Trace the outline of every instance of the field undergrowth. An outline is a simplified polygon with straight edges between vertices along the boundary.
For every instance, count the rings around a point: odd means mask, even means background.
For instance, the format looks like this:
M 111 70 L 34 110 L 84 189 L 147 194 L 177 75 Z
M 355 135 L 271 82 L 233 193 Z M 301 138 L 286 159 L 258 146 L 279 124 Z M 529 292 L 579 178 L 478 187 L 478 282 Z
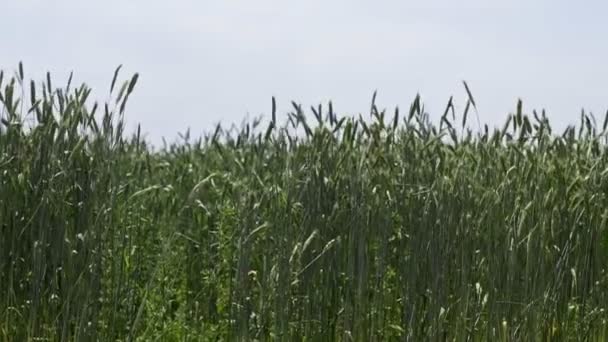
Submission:
M 91 341 L 102 340 L 215 341 L 219 340 L 340 341 L 509 341 L 608 340 L 607 314 L 608 296 L 608 163 L 606 121 L 598 124 L 592 114 L 582 113 L 579 124 L 554 133 L 544 112 L 526 113 L 520 101 L 500 128 L 477 127 L 475 102 L 469 91 L 464 109 L 457 112 L 451 98 L 439 122 L 432 123 L 418 96 L 407 110 L 385 112 L 373 104 L 364 117 L 341 116 L 329 105 L 305 110 L 295 102 L 291 113 L 278 113 L 273 99 L 268 125 L 254 120 L 237 129 L 216 128 L 199 139 L 183 135 L 181 141 L 154 151 L 138 132 L 125 132 L 123 118 L 138 75 L 121 83 L 117 68 L 111 87 L 111 101 L 96 105 L 87 85 L 54 87 L 49 74 L 42 82 L 27 81 L 21 64 L 13 77 L 0 73 L 0 341 Z

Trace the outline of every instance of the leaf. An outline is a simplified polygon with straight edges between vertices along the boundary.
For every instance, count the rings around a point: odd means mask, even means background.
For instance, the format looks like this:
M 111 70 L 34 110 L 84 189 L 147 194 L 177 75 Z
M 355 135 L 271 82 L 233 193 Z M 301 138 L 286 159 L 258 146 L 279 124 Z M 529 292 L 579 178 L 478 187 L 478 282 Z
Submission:
M 470 108 L 471 102 L 469 99 L 466 104 L 463 116 L 462 125 L 463 129 L 465 127 L 469 110 Z
M 110 92 L 111 94 L 113 90 L 117 79 L 117 77 L 121 68 L 122 68 L 122 64 L 115 69 L 115 70 L 113 78 L 111 84 Z
M 471 102 L 471 103 L 476 110 L 476 104 L 471 92 L 468 85 L 466 81 L 463 80 L 463 83 L 466 91 L 468 95 L 468 97 Z
M 50 95 L 52 92 L 52 86 L 50 72 L 48 72 L 46 73 L 47 89 Z
M 393 122 L 393 132 L 398 127 L 399 117 L 399 107 L 396 107 L 395 110 Z
M 411 121 L 411 120 L 415 114 L 420 114 L 420 96 L 421 95 L 417 94 L 411 106 L 410 105 L 410 110 L 408 118 L 408 122 Z
M 377 111 L 376 104 L 375 105 L 377 94 L 377 90 L 375 90 L 373 94 L 371 103 L 370 114 L 374 115 Z
M 452 116 L 454 120 L 455 118 L 453 102 L 453 96 L 450 96 L 450 98 L 446 107 L 443 115 L 442 118 L 447 118 L 447 115 L 450 109 L 451 109 L 452 113 Z
M 19 76 L 21 83 L 24 79 L 24 74 L 23 65 L 21 61 L 19 63 Z
M 30 82 L 30 99 L 32 106 L 36 101 L 36 90 L 35 83 L 32 79 Z
M 66 89 L 66 94 L 69 94 L 71 84 L 73 76 L 73 72 L 70 72 L 70 73 L 67 84 Z
M 272 124 L 275 125 L 276 125 L 276 100 L 274 96 L 272 98 Z
M 137 73 L 135 73 L 132 78 L 129 84 L 127 91 L 127 96 L 129 96 L 132 92 L 136 84 L 139 77 L 139 74 Z

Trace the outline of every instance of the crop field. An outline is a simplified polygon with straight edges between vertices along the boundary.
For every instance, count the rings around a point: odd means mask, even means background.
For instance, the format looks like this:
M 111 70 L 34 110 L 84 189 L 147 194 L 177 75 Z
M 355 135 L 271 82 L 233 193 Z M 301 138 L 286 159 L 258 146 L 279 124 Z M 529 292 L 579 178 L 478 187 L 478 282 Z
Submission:
M 520 101 L 502 125 L 492 129 L 479 122 L 475 101 L 465 84 L 467 100 L 458 110 L 451 98 L 439 120 L 431 121 L 418 96 L 407 109 L 386 111 L 376 105 L 375 97 L 362 116 L 342 115 L 330 105 L 306 108 L 294 102 L 291 113 L 277 113 L 274 98 L 264 121 L 253 120 L 238 128 L 217 126 L 198 139 L 183 133 L 179 142 L 154 150 L 138 131 L 126 132 L 123 117 L 128 114 L 127 99 L 136 95 L 137 74 L 123 81 L 118 68 L 111 84 L 111 101 L 96 104 L 87 85 L 55 84 L 48 74 L 30 82 L 20 65 L 17 71 L 0 75 L 0 341 L 521 341 L 608 340 L 608 157 L 607 120 L 582 112 L 578 124 L 556 133 L 544 112 L 527 111 Z

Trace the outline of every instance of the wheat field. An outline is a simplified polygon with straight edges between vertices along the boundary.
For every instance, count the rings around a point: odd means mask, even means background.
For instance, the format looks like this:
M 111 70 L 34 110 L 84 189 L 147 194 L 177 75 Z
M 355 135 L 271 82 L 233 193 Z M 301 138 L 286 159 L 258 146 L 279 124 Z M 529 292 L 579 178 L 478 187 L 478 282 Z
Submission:
M 608 184 L 607 121 L 582 112 L 579 123 L 561 132 L 553 131 L 545 112 L 527 112 L 520 101 L 501 127 L 480 126 L 473 97 L 465 83 L 468 100 L 458 111 L 451 98 L 439 121 L 432 122 L 418 95 L 406 110 L 381 110 L 373 97 L 371 107 L 361 116 L 340 115 L 330 104 L 306 109 L 294 102 L 291 113 L 278 113 L 273 98 L 266 121 L 253 120 L 236 129 L 219 126 L 196 139 L 184 133 L 179 142 L 154 150 L 139 131 L 125 132 L 124 118 L 129 97 L 136 95 L 137 74 L 123 81 L 117 68 L 111 86 L 111 101 L 96 104 L 87 85 L 54 85 L 48 73 L 40 82 L 27 80 L 21 63 L 14 74 L 0 73 L 0 341 L 517 341 L 608 340 L 607 318 L 608 288 Z

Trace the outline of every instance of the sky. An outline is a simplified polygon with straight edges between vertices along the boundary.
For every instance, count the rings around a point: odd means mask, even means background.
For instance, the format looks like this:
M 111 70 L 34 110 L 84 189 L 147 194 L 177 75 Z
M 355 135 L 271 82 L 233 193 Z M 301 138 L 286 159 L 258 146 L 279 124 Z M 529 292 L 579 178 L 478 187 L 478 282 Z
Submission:
M 463 110 L 467 96 L 461 81 L 466 80 L 476 100 L 481 122 L 500 127 L 509 113 L 514 111 L 519 97 L 523 100 L 525 112 L 545 109 L 556 129 L 577 122 L 582 108 L 591 112 L 602 121 L 608 108 L 608 20 L 608 2 L 588 1 L 581 3 L 563 0 L 511 1 L 471 0 L 382 1 L 336 0 L 279 1 L 207 0 L 110 0 L 100 1 L 66 0 L 4 1 L 0 15 L 0 69 L 13 73 L 22 60 L 28 78 L 42 81 L 47 70 L 53 75 L 56 83 L 66 82 L 70 71 L 74 72 L 74 81 L 86 83 L 93 88 L 92 96 L 101 102 L 106 101 L 114 69 L 122 63 L 121 77 L 125 80 L 137 71 L 140 75 L 138 84 L 130 99 L 126 114 L 127 127 L 132 130 L 140 123 L 149 140 L 157 144 L 164 136 L 170 143 L 189 128 L 194 137 L 209 131 L 220 121 L 227 126 L 241 123 L 244 119 L 270 115 L 272 95 L 277 98 L 279 118 L 291 109 L 291 100 L 302 104 L 305 108 L 332 100 L 335 110 L 342 115 L 368 114 L 373 91 L 378 90 L 377 105 L 390 111 L 397 105 L 406 110 L 416 95 L 420 94 L 431 117 L 441 116 L 450 96 L 454 96 L 456 108 Z

